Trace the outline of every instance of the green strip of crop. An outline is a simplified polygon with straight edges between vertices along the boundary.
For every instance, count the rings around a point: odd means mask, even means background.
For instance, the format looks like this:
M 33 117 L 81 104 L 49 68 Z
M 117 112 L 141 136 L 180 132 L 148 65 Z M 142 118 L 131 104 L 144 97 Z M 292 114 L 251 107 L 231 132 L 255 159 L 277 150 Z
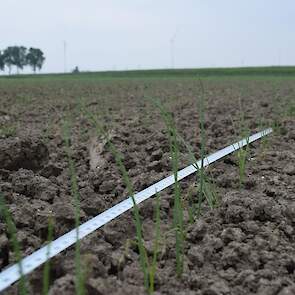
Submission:
M 43 295 L 47 295 L 49 290 L 50 278 L 50 263 L 49 256 L 51 247 L 51 243 L 53 239 L 53 222 L 51 214 L 49 217 L 48 224 L 48 230 L 47 241 L 48 245 L 47 246 L 46 261 L 43 272 L 43 288 L 42 293 Z
M 174 197 L 173 220 L 173 226 L 175 230 L 176 238 L 176 272 L 179 277 L 183 274 L 183 252 L 184 242 L 185 234 L 184 236 L 183 213 L 183 207 L 181 197 L 180 188 L 177 175 L 178 175 L 179 151 L 179 146 L 177 137 L 177 133 L 175 124 L 171 115 L 163 106 L 160 101 L 154 98 L 148 98 L 158 110 L 162 118 L 165 123 L 168 134 L 170 151 L 172 162 L 172 166 L 174 178 Z
M 20 245 L 17 239 L 16 233 L 17 233 L 16 227 L 13 221 L 12 217 L 8 208 L 7 208 L 3 194 L 0 191 L 0 210 L 1 214 L 4 218 L 4 220 L 6 224 L 10 243 L 12 246 L 13 251 L 16 262 L 18 263 L 20 275 L 21 275 L 19 285 L 19 291 L 20 295 L 25 295 L 27 294 L 26 281 L 23 272 L 23 268 L 21 262 L 21 252 Z
M 204 167 L 205 147 L 205 138 L 204 119 L 205 121 L 204 114 L 204 97 L 205 93 L 203 84 L 200 79 L 201 91 L 201 95 L 200 95 L 198 111 L 199 115 L 199 122 L 201 133 L 201 166 L 199 170 L 199 178 L 200 186 L 198 198 L 198 217 L 201 213 L 201 207 L 204 197 L 204 188 L 205 184 L 204 183 L 205 179 L 204 172 Z
M 156 193 L 156 197 L 155 214 L 155 224 L 156 230 L 153 248 L 153 254 L 151 266 L 149 268 L 149 293 L 152 294 L 154 293 L 154 281 L 156 272 L 157 262 L 157 258 L 159 246 L 160 238 L 161 238 L 160 225 L 160 198 L 158 193 Z
M 246 138 L 247 143 L 245 147 L 240 147 L 238 151 L 237 150 L 237 154 L 239 169 L 239 183 L 241 188 L 243 187 L 245 179 L 246 171 L 246 163 L 249 151 L 249 138 L 250 132 L 246 125 L 245 120 L 245 115 L 242 104 L 241 98 L 239 98 L 239 129 L 240 137 L 242 138 Z
M 133 202 L 133 211 L 134 221 L 136 229 L 136 233 L 140 257 L 140 263 L 144 276 L 144 283 L 146 290 L 149 290 L 148 262 L 142 234 L 142 224 L 141 220 L 138 206 L 134 198 L 134 194 L 132 185 L 126 169 L 124 165 L 120 154 L 115 147 L 111 141 L 107 133 L 97 120 L 92 113 L 87 110 L 83 104 L 80 104 L 81 109 L 86 116 L 94 126 L 99 136 L 101 136 L 107 141 L 107 145 L 109 150 L 115 159 L 116 164 L 120 172 L 121 172 L 124 183 L 127 188 L 129 196 L 130 195 Z
M 85 295 L 85 287 L 84 272 L 82 268 L 80 250 L 79 230 L 80 220 L 80 197 L 75 166 L 74 162 L 72 158 L 72 154 L 70 140 L 70 128 L 68 119 L 64 120 L 63 130 L 63 134 L 68 163 L 69 167 L 69 171 L 71 183 L 71 193 L 74 199 L 75 215 L 76 240 L 75 247 L 75 266 L 76 276 L 75 284 L 76 294 L 81 295 Z

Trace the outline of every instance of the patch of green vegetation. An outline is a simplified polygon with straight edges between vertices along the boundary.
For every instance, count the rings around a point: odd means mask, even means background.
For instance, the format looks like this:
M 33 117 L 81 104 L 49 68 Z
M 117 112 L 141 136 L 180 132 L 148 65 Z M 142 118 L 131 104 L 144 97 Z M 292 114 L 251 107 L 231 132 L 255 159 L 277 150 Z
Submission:
M 19 243 L 17 239 L 17 231 L 10 212 L 5 202 L 5 200 L 3 195 L 0 191 L 0 210 L 1 216 L 3 216 L 7 229 L 9 239 L 15 259 L 18 264 L 19 268 L 19 272 L 21 276 L 19 283 L 19 293 L 20 295 L 24 295 L 28 294 L 26 284 L 26 280 L 23 274 L 23 268 L 21 262 L 22 257 L 20 244 Z
M 50 138 L 52 134 L 52 129 L 53 127 L 52 122 L 46 122 L 46 124 L 42 131 L 42 141 L 44 144 L 48 144 L 50 140 Z
M 246 174 L 246 164 L 249 152 L 249 141 L 250 131 L 246 123 L 245 118 L 245 114 L 244 109 L 242 105 L 242 100 L 240 96 L 239 99 L 239 105 L 238 122 L 236 127 L 235 124 L 233 120 L 232 121 L 236 135 L 236 138 L 240 140 L 245 138 L 246 142 L 246 144 L 245 145 L 239 144 L 239 148 L 236 152 L 236 157 L 238 162 L 239 174 L 239 184 L 241 189 L 244 185 Z
M 223 68 L 208 68 L 186 69 L 165 69 L 143 70 L 112 71 L 92 72 L 81 72 L 78 74 L 40 74 L 36 75 L 26 74 L 6 76 L 1 77 L 0 79 L 13 80 L 17 80 L 28 79 L 32 80 L 45 79 L 56 79 L 60 80 L 69 79 L 77 80 L 82 79 L 101 79 L 124 78 L 122 79 L 131 78 L 194 78 L 198 76 L 203 78 L 207 77 L 238 76 L 258 76 L 281 77 L 295 77 L 295 66 L 270 66 L 268 67 L 245 67 Z
M 201 215 L 202 205 L 205 199 L 211 209 L 216 207 L 218 203 L 218 197 L 217 192 L 213 183 L 206 173 L 204 167 L 206 151 L 206 142 L 205 125 L 204 127 L 205 121 L 205 114 L 206 110 L 205 105 L 206 100 L 205 95 L 205 89 L 203 83 L 201 79 L 199 79 L 200 89 L 201 87 L 201 92 L 198 101 L 197 100 L 198 110 L 199 124 L 200 130 L 201 148 L 200 152 L 201 156 L 201 163 L 200 167 L 196 165 L 197 161 L 192 151 L 191 147 L 187 147 L 191 159 L 192 159 L 196 169 L 198 170 L 196 184 L 197 182 L 196 190 L 198 202 L 197 203 L 197 208 L 195 208 L 196 203 L 193 203 L 193 208 L 192 213 L 194 219 Z
M 3 137 L 12 137 L 16 135 L 16 127 L 13 125 L 9 125 L 1 126 L 0 124 L 0 138 Z
M 158 193 L 156 193 L 155 217 L 155 237 L 153 245 L 153 251 L 152 260 L 150 264 L 149 265 L 149 290 L 148 290 L 150 294 L 153 294 L 155 289 L 155 278 L 157 266 L 157 260 L 159 249 L 159 244 L 161 239 L 160 222 L 160 198 Z
M 263 158 L 269 146 L 269 139 L 270 135 L 266 135 L 268 136 L 264 136 L 259 140 L 261 141 L 260 150 L 260 157 Z M 270 124 L 263 118 L 261 118 L 259 124 L 259 129 L 262 130 L 266 130 L 264 129 L 269 128 Z
M 239 171 L 239 182 L 240 188 L 242 188 L 244 184 L 245 180 L 246 170 L 246 162 L 249 150 L 249 137 L 245 137 L 247 142 L 245 146 L 240 145 L 238 151 L 236 152 L 237 154 L 238 163 Z
M 288 116 L 295 117 L 295 103 L 294 101 L 290 101 L 287 106 L 287 114 Z
M 33 99 L 33 97 L 32 96 L 27 94 L 28 95 L 22 94 L 17 94 L 16 97 L 16 102 L 23 105 L 27 105 L 32 103 Z
M 128 193 L 132 200 L 133 204 L 133 210 L 134 222 L 136 230 L 137 244 L 139 252 L 139 256 L 140 264 L 144 277 L 144 285 L 147 291 L 151 294 L 154 292 L 154 280 L 156 272 L 157 259 L 158 247 L 160 239 L 160 206 L 159 197 L 157 193 L 156 208 L 155 227 L 156 233 L 156 237 L 154 242 L 153 253 L 152 261 L 150 263 L 144 243 L 142 227 L 142 223 L 140 215 L 139 208 L 134 197 L 134 192 L 132 184 L 129 176 L 125 166 L 123 162 L 122 156 L 110 139 L 107 131 L 104 126 L 101 125 L 94 114 L 88 111 L 81 100 L 80 107 L 81 111 L 85 114 L 86 118 L 91 122 L 97 133 L 97 134 L 105 139 L 107 143 L 107 147 L 115 159 L 115 162 L 122 176 L 125 186 L 127 187 Z
M 173 229 L 175 230 L 176 246 L 176 271 L 179 278 L 182 274 L 183 270 L 183 257 L 185 233 L 184 232 L 184 226 L 183 207 L 180 188 L 177 175 L 178 175 L 179 161 L 179 145 L 177 133 L 175 123 L 172 116 L 162 105 L 159 100 L 151 98 L 151 102 L 154 104 L 155 108 L 159 111 L 162 118 L 165 123 L 169 141 L 170 152 L 170 156 L 172 160 L 172 167 L 174 178 L 174 196 L 173 219 Z
M 283 125 L 283 119 L 292 115 L 294 104 L 293 99 L 291 99 L 287 95 L 287 97 L 280 93 L 279 89 L 277 84 L 273 83 L 273 92 L 271 101 L 272 105 L 272 114 L 273 120 L 272 118 L 271 126 L 273 129 L 274 134 L 278 135 L 282 135 L 286 133 L 286 129 Z
M 75 255 L 75 273 L 76 271 L 75 278 L 76 276 L 75 285 L 75 290 L 77 295 L 82 295 L 86 294 L 85 283 L 85 271 L 83 267 L 82 268 L 80 249 L 79 231 L 80 219 L 80 196 L 77 178 L 74 160 L 73 161 L 71 147 L 70 122 L 67 116 L 64 121 L 63 128 L 63 136 L 68 163 L 69 167 L 69 171 L 71 184 L 71 192 L 73 199 L 75 211 L 75 224 L 76 232 Z
M 50 214 L 48 221 L 48 228 L 47 243 L 48 243 L 47 247 L 47 251 L 46 255 L 47 259 L 43 270 L 43 282 L 42 293 L 43 295 L 47 295 L 49 290 L 50 278 L 50 261 L 49 256 L 51 247 L 51 243 L 53 239 L 53 228 L 54 230 L 53 219 L 51 215 Z
M 294 78 L 295 68 L 284 68 L 215 69 L 134 71 L 121 72 L 83 73 L 76 75 L 59 75 L 19 76 L 15 78 L 0 78 L 1 87 L 18 85 L 20 90 L 23 83 L 29 88 L 35 85 L 50 89 L 47 94 L 50 98 L 52 89 L 57 85 L 58 91 L 54 102 L 58 102 L 57 110 L 71 112 L 73 117 L 81 115 L 80 109 L 76 109 L 76 104 L 72 99 L 77 89 L 90 86 L 99 85 L 105 92 L 95 102 L 96 88 L 85 95 L 87 99 L 92 99 L 86 107 L 92 112 L 84 111 L 99 135 L 107 139 L 109 148 L 115 159 L 125 184 L 134 204 L 133 213 L 137 239 L 136 244 L 139 250 L 141 267 L 144 274 L 144 284 L 149 293 L 154 293 L 160 238 L 160 213 L 159 194 L 156 195 L 155 216 L 155 236 L 152 255 L 148 255 L 144 243 L 141 218 L 133 197 L 133 188 L 120 154 L 109 138 L 106 129 L 110 129 L 114 104 L 117 110 L 124 102 L 125 97 L 142 86 L 149 87 L 142 93 L 152 96 L 158 92 L 160 95 L 167 96 L 164 101 L 170 101 L 169 110 L 182 106 L 188 92 L 184 92 L 189 88 L 193 89 L 196 74 L 212 84 L 211 95 L 218 98 L 219 92 L 222 88 L 221 96 L 236 95 L 237 86 L 245 87 L 248 96 L 252 95 L 261 85 L 269 87 L 268 83 L 277 82 L 273 84 L 278 87 L 278 76 Z M 173 227 L 171 231 L 176 241 L 176 270 L 178 275 L 182 275 L 183 267 L 183 255 L 186 232 L 184 221 L 184 212 L 185 208 L 177 178 L 180 154 L 180 143 L 186 147 L 192 163 L 197 163 L 193 150 L 178 133 L 170 112 L 164 109 L 160 111 L 165 122 L 169 140 L 173 172 L 175 183 L 174 190 Z M 208 176 L 208 168 L 205 169 L 206 139 L 204 121 L 206 98 L 203 87 L 202 92 L 198 105 L 201 146 L 201 164 L 197 166 L 196 183 L 189 192 L 187 208 L 190 222 L 193 223 L 200 215 L 206 202 L 211 209 L 218 205 L 218 198 L 213 178 Z M 71 149 L 69 120 L 65 120 L 65 130 L 64 138 L 71 179 L 71 186 L 75 209 L 75 226 L 79 227 L 80 213 L 80 200 L 75 169 Z M 273 113 L 278 110 L 273 123 L 273 127 L 282 130 L 281 122 L 283 117 L 295 115 L 294 99 L 281 105 L 280 98 L 276 92 L 275 96 Z M 80 261 L 80 243 L 77 238 L 75 254 L 76 276 L 76 286 L 77 294 L 84 294 L 85 268 Z M 249 147 L 248 143 L 236 153 L 239 169 L 239 182 L 242 187 L 245 179 L 247 158 Z M 245 117 L 241 107 L 237 122 L 238 137 L 249 137 L 249 131 L 245 127 Z M 48 260 L 44 268 L 43 285 L 43 294 L 47 294 L 50 282 L 50 265 Z M 89 136 L 88 124 L 83 124 L 79 126 L 75 125 L 75 131 L 79 130 L 81 138 L 86 141 Z M 14 136 L 17 130 L 14 126 L 0 127 L 0 136 Z M 33 95 L 19 95 L 15 100 L 23 104 L 23 108 L 32 101 Z M 150 119 L 151 110 L 143 106 L 143 123 L 147 126 L 152 125 Z M 48 141 L 51 133 L 51 127 L 50 122 L 44 132 L 44 141 Z M 49 220 L 48 231 L 48 241 L 52 240 L 52 225 Z M 262 137 L 262 148 L 267 141 L 267 137 Z M 112 100 L 118 93 L 121 100 Z M 182 95 L 175 95 L 174 90 L 181 91 Z M 256 84 L 258 75 L 262 80 Z M 113 88 L 118 92 L 112 95 Z M 235 79 L 228 83 L 229 77 Z M 238 85 L 233 85 L 232 81 L 237 82 Z M 135 78 L 143 79 L 134 82 Z M 174 89 L 175 82 L 179 83 Z M 160 83 L 155 79 L 162 79 Z M 126 116 L 131 115 L 126 112 Z M 119 124 L 123 121 L 118 120 Z M 65 107 L 68 102 L 69 106 Z

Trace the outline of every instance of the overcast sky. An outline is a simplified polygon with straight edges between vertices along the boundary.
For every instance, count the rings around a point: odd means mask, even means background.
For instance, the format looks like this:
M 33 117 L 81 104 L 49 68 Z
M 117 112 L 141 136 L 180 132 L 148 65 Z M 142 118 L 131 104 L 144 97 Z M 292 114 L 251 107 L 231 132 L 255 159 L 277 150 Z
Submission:
M 289 0 L 142 0 L 49 0 L 45 1 L 35 0 L 1 0 L 0 45 L 2 49 L 10 45 L 20 45 L 38 47 L 44 51 L 46 59 L 42 72 L 64 72 L 64 40 L 66 44 L 66 67 L 68 71 L 77 66 L 82 70 L 96 70 L 162 68 L 227 67 L 234 66 L 295 65 L 295 0 Z

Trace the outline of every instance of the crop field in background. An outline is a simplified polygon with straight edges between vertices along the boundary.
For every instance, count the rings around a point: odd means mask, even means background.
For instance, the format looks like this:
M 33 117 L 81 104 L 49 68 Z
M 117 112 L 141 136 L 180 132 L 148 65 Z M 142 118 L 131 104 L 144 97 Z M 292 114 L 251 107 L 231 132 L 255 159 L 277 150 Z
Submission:
M 0 232 L 0 270 L 4 269 L 37 249 L 122 200 L 171 174 L 199 159 L 240 139 L 268 127 L 274 128 L 273 134 L 232 154 L 161 192 L 82 240 L 6 290 L 4 294 L 131 294 L 260 294 L 295 294 L 295 68 L 291 67 L 263 68 L 131 71 L 51 75 L 23 75 L 0 78 L 0 192 L 5 202 L 1 207 Z

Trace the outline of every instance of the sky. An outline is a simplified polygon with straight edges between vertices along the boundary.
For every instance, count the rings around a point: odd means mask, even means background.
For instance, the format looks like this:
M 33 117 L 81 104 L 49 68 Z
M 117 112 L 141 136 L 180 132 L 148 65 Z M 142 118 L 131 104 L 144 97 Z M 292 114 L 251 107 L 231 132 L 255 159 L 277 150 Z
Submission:
M 50 0 L 45 1 L 35 0 L 1 0 L 0 41 L 0 50 L 12 45 L 23 45 L 27 47 L 38 47 L 44 52 L 46 59 L 42 72 L 57 72 L 70 71 L 77 65 L 81 71 L 123 70 L 130 69 L 172 68 L 226 67 L 277 65 L 295 65 L 295 0 L 143 0 L 82 0 Z

